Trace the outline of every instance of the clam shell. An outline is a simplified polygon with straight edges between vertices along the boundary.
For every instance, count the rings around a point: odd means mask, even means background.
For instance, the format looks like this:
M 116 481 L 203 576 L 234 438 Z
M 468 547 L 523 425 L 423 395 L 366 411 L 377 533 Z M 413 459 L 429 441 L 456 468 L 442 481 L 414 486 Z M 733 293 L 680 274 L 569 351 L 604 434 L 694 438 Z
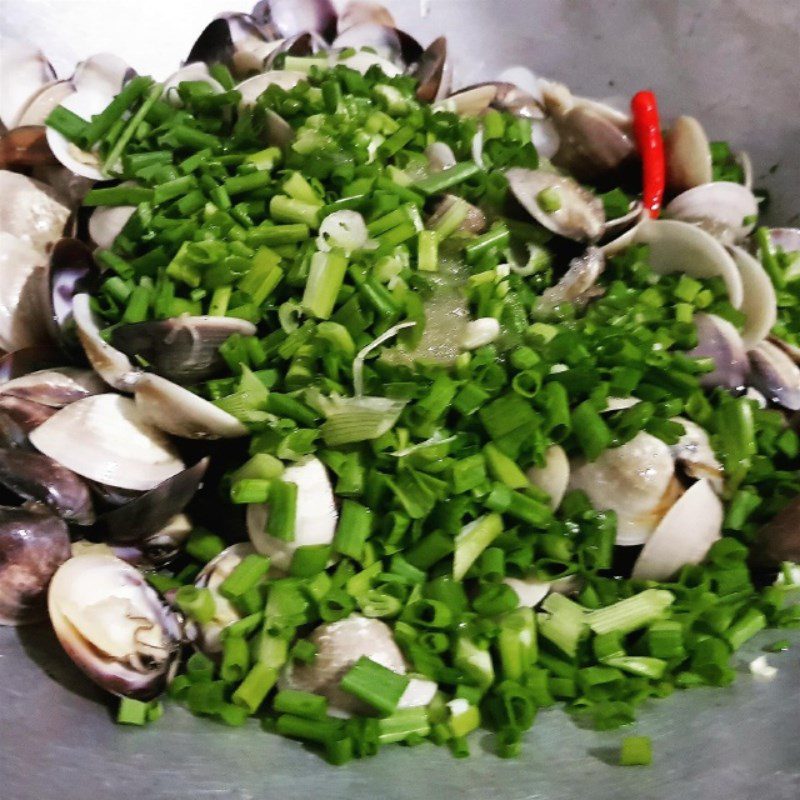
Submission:
M 284 541 L 271 536 L 266 531 L 269 509 L 268 504 L 254 504 L 248 506 L 247 515 L 248 534 L 253 545 L 259 553 L 269 556 L 276 568 L 285 571 L 289 569 L 295 550 L 301 546 L 331 544 L 338 519 L 334 496 L 327 470 L 320 460 L 312 457 L 288 467 L 282 475 L 281 480 L 298 484 L 297 511 L 294 540 Z
M 236 438 L 247 434 L 247 428 L 233 416 L 188 390 L 155 374 L 146 373 L 137 381 L 134 391 L 136 406 L 142 418 L 150 424 L 176 436 L 192 439 Z
M 19 124 L 19 116 L 33 95 L 56 77 L 54 70 L 39 49 L 28 43 L 4 37 L 0 46 L 0 122 L 11 130 Z
M 602 250 L 596 247 L 589 247 L 583 255 L 571 260 L 568 270 L 559 280 L 556 285 L 545 290 L 542 294 L 536 308 L 544 310 L 551 310 L 566 302 L 579 302 L 586 297 L 592 290 L 605 267 L 605 260 Z
M 245 107 L 255 104 L 259 97 L 272 85 L 277 85 L 286 90 L 293 88 L 298 83 L 306 79 L 305 73 L 285 70 L 271 70 L 243 81 L 234 88 L 242 94 L 240 106 Z
M 275 37 L 288 37 L 299 33 L 309 31 L 328 37 L 336 30 L 337 16 L 330 0 L 261 0 L 255 4 L 251 13 L 255 22 L 264 27 Z
M 786 352 L 769 341 L 763 341 L 749 351 L 751 370 L 751 382 L 767 399 L 792 411 L 800 410 L 800 368 Z
M 53 154 L 59 162 L 74 174 L 95 180 L 104 180 L 108 177 L 102 172 L 99 158 L 96 153 L 83 151 L 69 141 L 59 132 L 48 126 L 47 131 L 47 140 Z M 113 94 L 105 93 L 87 89 L 83 91 L 73 93 L 62 101 L 62 106 L 88 121 L 92 116 L 101 113 L 113 98 Z
M 669 510 L 644 546 L 633 567 L 632 578 L 640 580 L 668 580 L 686 564 L 698 564 L 704 559 L 714 542 L 720 539 L 724 510 L 721 502 L 707 480 L 700 480 L 688 489 Z
M 29 126 L 43 126 L 46 119 L 53 110 L 75 92 L 75 88 L 70 80 L 58 80 L 46 84 L 29 99 L 20 114 L 16 127 Z
M 85 397 L 102 393 L 106 390 L 105 385 L 93 371 L 74 367 L 60 367 L 35 371 L 0 384 L 0 394 L 10 395 L 39 403 L 56 408 L 60 408 Z
M 177 90 L 180 83 L 189 81 L 205 83 L 217 93 L 224 93 L 224 88 L 216 79 L 212 77 L 206 64 L 200 61 L 187 64 L 169 76 L 163 83 L 163 97 L 174 105 L 182 105 Z
M 681 192 L 712 181 L 712 158 L 708 138 L 702 126 L 697 119 L 689 116 L 680 116 L 673 124 L 665 138 L 665 149 L 668 185 L 673 191 Z
M 723 387 L 740 391 L 745 386 L 750 368 L 746 348 L 741 336 L 735 327 L 728 321 L 718 316 L 700 313 L 695 315 L 694 322 L 698 337 L 698 345 L 687 354 L 692 358 L 711 358 L 715 365 L 714 371 L 700 376 L 700 383 L 704 388 Z
M 760 262 L 741 247 L 731 246 L 729 251 L 740 273 L 743 289 L 743 301 L 740 307 L 746 318 L 742 335 L 742 339 L 746 347 L 750 348 L 767 337 L 777 320 L 777 299 L 774 285 Z
M 636 227 L 632 236 L 632 243 L 649 245 L 649 263 L 654 272 L 661 274 L 684 272 L 692 277 L 701 278 L 721 277 L 726 285 L 731 305 L 740 309 L 744 300 L 741 274 L 732 257 L 712 235 L 689 223 L 675 220 L 658 220 L 646 219 Z
M 37 509 L 0 507 L 0 625 L 18 625 L 36 622 L 46 617 L 46 595 L 49 582 L 58 567 L 70 557 L 70 543 L 67 525 L 63 520 Z
M 665 217 L 699 224 L 711 233 L 725 241 L 740 241 L 752 232 L 755 226 L 758 214 L 758 202 L 750 189 L 738 183 L 718 181 L 699 185 L 685 191 L 673 199 L 664 209 Z
M 771 242 L 774 248 L 779 248 L 786 253 L 793 253 L 800 252 L 800 228 L 774 228 L 769 231 Z
M 110 249 L 118 236 L 136 210 L 136 206 L 105 206 L 96 208 L 89 217 L 88 230 L 91 241 L 99 248 Z
M 389 10 L 379 3 L 362 0 L 353 0 L 349 2 L 345 2 L 342 8 L 340 8 L 337 20 L 337 32 L 340 33 L 356 25 L 369 23 L 395 27 L 395 21 Z M 341 1 L 336 6 L 342 6 Z
M 373 51 L 379 56 L 401 68 L 416 64 L 423 58 L 423 48 L 416 39 L 400 29 L 373 23 L 367 23 L 349 27 L 346 31 L 338 35 L 331 45 L 331 50 L 339 50 L 351 48 L 358 50 L 368 48 Z M 438 44 L 435 50 L 430 54 L 438 60 L 440 54 Z
M 105 96 L 110 99 L 118 93 L 126 81 L 135 75 L 135 71 L 120 57 L 112 53 L 98 53 L 79 63 L 71 77 L 71 81 L 77 91 L 83 92 L 87 91 Z
M 554 510 L 559 507 L 569 484 L 570 470 L 570 464 L 566 453 L 560 445 L 551 445 L 545 453 L 545 464 L 541 467 L 534 467 L 528 470 L 527 476 L 531 483 L 546 492 L 550 498 L 550 505 Z
M 414 61 L 416 62 L 408 73 L 420 82 L 415 93 L 418 99 L 423 102 L 432 103 L 446 96 L 450 90 L 452 81 L 452 67 L 448 58 L 447 40 L 444 36 L 440 36 L 431 43 Z
M 184 470 L 185 466 L 172 445 L 160 430 L 146 422 L 133 400 L 114 394 L 100 394 L 80 400 L 63 408 L 30 433 L 30 440 L 37 449 L 83 477 L 119 488 L 146 491 Z
M 605 218 L 602 202 L 572 179 L 553 172 L 520 168 L 512 168 L 506 173 L 512 193 L 529 214 L 544 227 L 557 234 L 578 241 L 595 241 L 601 236 L 604 228 Z M 555 190 L 560 194 L 561 206 L 554 212 L 547 212 L 542 209 L 537 199 L 539 194 L 545 190 Z
M 677 417 L 672 420 L 684 426 L 685 432 L 676 444 L 670 446 L 671 453 L 686 475 L 698 480 L 705 479 L 718 495 L 721 495 L 724 487 L 724 473 L 723 466 L 718 460 L 710 442 L 707 432 L 697 424 L 687 419 L 681 417 Z
M 45 255 L 63 235 L 70 213 L 69 209 L 62 203 L 54 191 L 43 183 L 23 175 L 5 170 L 0 170 L 0 233 L 16 237 Z
M 534 608 L 547 596 L 551 588 L 551 583 L 537 580 L 534 578 L 526 578 L 522 579 L 510 577 L 503 579 L 503 583 L 511 587 L 517 595 L 518 599 L 518 607 L 525 607 Z
M 68 655 L 91 679 L 109 692 L 142 700 L 149 700 L 161 692 L 170 678 L 177 661 L 182 629 L 177 616 L 165 606 L 155 591 L 135 568 L 114 556 L 88 554 L 71 558 L 60 567 L 52 579 L 48 593 L 48 609 L 55 633 Z

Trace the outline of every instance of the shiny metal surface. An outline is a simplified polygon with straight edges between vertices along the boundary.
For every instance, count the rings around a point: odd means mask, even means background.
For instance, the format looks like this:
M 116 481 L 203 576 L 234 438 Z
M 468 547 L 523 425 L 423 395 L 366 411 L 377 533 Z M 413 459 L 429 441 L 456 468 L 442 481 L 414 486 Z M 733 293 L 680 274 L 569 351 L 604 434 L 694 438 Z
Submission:
M 207 798 L 298 800 L 317 796 L 355 800 L 450 800 L 610 800 L 616 798 L 691 800 L 794 800 L 800 797 L 800 631 L 789 634 L 795 647 L 768 659 L 780 669 L 775 680 L 758 681 L 746 669 L 761 644 L 779 638 L 775 633 L 763 634 L 736 658 L 742 677 L 728 689 L 684 692 L 645 707 L 632 731 L 603 733 L 581 729 L 559 710 L 541 713 L 519 761 L 502 761 L 491 754 L 486 733 L 472 737 L 473 758 L 460 762 L 438 747 L 390 748 L 374 759 L 334 769 L 298 745 L 261 732 L 255 723 L 235 731 L 194 717 L 172 705 L 159 723 L 145 730 L 114 726 L 106 699 L 68 662 L 45 625 L 24 629 L 0 629 L 0 796 L 5 800 L 183 800 Z M 800 84 L 800 3 L 772 0 L 432 0 L 430 16 L 421 20 L 417 0 L 388 1 L 399 22 L 424 40 L 445 31 L 455 52 L 458 84 L 494 76 L 505 66 L 520 63 L 569 83 L 578 93 L 625 96 L 646 85 L 659 92 L 665 114 L 691 113 L 701 118 L 713 137 L 727 138 L 752 152 L 758 182 L 773 193 L 772 219 L 798 223 L 800 174 L 798 91 Z M 115 50 L 140 70 L 162 77 L 172 70 L 211 14 L 224 9 L 248 9 L 251 3 L 199 0 L 0 0 L 2 33 L 35 41 L 47 50 L 61 74 L 68 74 L 75 60 L 98 50 Z M 630 732 L 653 736 L 656 756 L 650 769 L 613 767 L 621 738 Z

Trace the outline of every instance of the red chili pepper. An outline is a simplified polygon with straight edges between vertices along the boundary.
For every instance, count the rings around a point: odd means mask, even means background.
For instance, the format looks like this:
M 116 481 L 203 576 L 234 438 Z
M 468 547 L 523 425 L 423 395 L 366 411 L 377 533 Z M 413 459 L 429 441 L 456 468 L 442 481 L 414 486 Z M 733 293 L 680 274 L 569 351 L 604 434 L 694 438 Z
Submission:
M 640 91 L 632 97 L 631 106 L 633 117 L 633 129 L 642 163 L 643 173 L 643 203 L 652 218 L 658 218 L 661 207 L 665 188 L 666 176 L 664 145 L 660 124 L 656 97 L 652 91 Z

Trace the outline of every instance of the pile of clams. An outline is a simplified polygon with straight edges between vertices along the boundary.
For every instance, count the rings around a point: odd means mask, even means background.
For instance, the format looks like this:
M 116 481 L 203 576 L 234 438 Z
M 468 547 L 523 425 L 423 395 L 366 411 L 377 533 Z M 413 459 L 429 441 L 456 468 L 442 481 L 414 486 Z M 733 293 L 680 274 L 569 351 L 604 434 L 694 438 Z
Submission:
M 220 649 L 220 632 L 239 616 L 215 588 L 249 552 L 268 554 L 276 571 L 286 571 L 297 546 L 331 543 L 339 514 L 326 466 L 313 457 L 288 467 L 285 476 L 299 486 L 296 538 L 290 543 L 266 535 L 267 505 L 250 505 L 247 522 L 251 542 L 235 544 L 207 565 L 197 578 L 217 599 L 215 618 L 201 626 L 189 625 L 146 581 L 141 572 L 174 559 L 193 524 L 185 513 L 202 484 L 216 440 L 245 436 L 243 423 L 186 388 L 223 373 L 219 347 L 230 335 L 256 333 L 250 322 L 225 317 L 191 316 L 117 326 L 107 341 L 89 297 L 101 274 L 92 250 L 109 247 L 135 211 L 133 207 L 99 208 L 91 214 L 83 238 L 78 238 L 77 209 L 93 182 L 107 180 L 94 153 L 81 151 L 43 123 L 58 104 L 86 118 L 104 109 L 136 71 L 117 56 L 100 53 L 80 63 L 69 77 L 58 77 L 41 51 L 22 42 L 2 42 L 0 62 L 0 365 L 0 625 L 19 625 L 49 618 L 66 652 L 99 685 L 117 695 L 149 700 L 171 680 L 186 642 L 214 656 Z M 540 299 L 545 309 L 567 302 L 591 302 L 607 258 L 632 243 L 648 244 L 656 272 L 723 278 L 731 304 L 747 317 L 742 334 L 718 316 L 698 316 L 696 356 L 712 359 L 716 369 L 703 377 L 706 385 L 744 392 L 789 412 L 800 410 L 800 351 L 769 335 L 776 318 L 776 292 L 748 242 L 758 210 L 746 154 L 738 155 L 746 176 L 743 184 L 713 181 L 708 138 L 697 120 L 684 116 L 673 122 L 668 138 L 670 200 L 660 220 L 645 219 L 638 201 L 620 218 L 608 220 L 598 197 L 581 182 L 599 185 L 624 175 L 638 162 L 629 114 L 518 69 L 492 81 L 453 91 L 447 41 L 440 37 L 425 48 L 376 3 L 321 0 L 261 0 L 250 13 L 221 13 L 200 33 L 181 68 L 164 80 L 170 102 L 181 103 L 175 88 L 183 80 L 201 81 L 222 92 L 208 67 L 224 63 L 235 77 L 244 104 L 252 103 L 269 85 L 294 86 L 304 75 L 291 69 L 293 56 L 311 56 L 365 71 L 376 64 L 388 75 L 410 74 L 419 80 L 418 99 L 478 120 L 491 107 L 529 119 L 541 162 L 539 169 L 510 169 L 507 178 L 521 215 L 583 252 L 568 263 L 561 280 Z M 618 512 L 618 545 L 642 545 L 633 577 L 667 579 L 685 563 L 698 563 L 721 533 L 723 473 L 703 429 L 682 419 L 686 433 L 673 447 L 646 433 L 588 463 L 554 446 L 528 477 L 558 505 L 567 489 L 583 489 L 596 506 Z M 316 663 L 284 674 L 283 685 L 324 693 L 338 714 L 359 711 L 337 688 L 337 678 L 361 655 L 369 655 L 399 673 L 408 669 L 387 625 L 355 615 L 311 633 L 320 650 Z M 570 583 L 508 579 L 523 605 L 536 605 L 548 591 L 569 591 Z M 789 522 L 780 519 L 764 534 L 781 558 L 800 559 L 796 535 L 788 551 L 779 530 L 797 529 L 797 502 Z M 412 681 L 401 705 L 427 704 L 437 688 L 428 681 Z M 427 152 L 430 172 L 447 168 L 456 160 L 444 143 L 434 143 Z M 772 230 L 773 246 L 800 253 L 800 230 Z M 465 229 L 480 233 L 488 224 L 481 210 L 470 208 Z M 270 136 L 284 145 L 292 130 L 274 113 Z M 558 208 L 548 208 L 539 201 L 543 191 L 559 195 Z M 479 125 L 472 156 L 481 164 L 483 142 Z M 638 401 L 623 397 L 610 403 L 609 413 Z M 272 69 L 278 55 L 286 55 L 283 69 Z

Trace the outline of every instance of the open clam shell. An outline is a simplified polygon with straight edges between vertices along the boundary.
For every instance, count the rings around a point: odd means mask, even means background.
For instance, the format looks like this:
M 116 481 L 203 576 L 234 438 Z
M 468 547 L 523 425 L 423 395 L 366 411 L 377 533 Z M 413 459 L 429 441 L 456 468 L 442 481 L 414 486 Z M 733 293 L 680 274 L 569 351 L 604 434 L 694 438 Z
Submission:
M 597 281 L 605 267 L 605 260 L 602 250 L 596 247 L 589 247 L 583 255 L 571 260 L 567 271 L 556 284 L 543 292 L 537 305 L 538 309 L 551 311 L 565 302 L 580 303 L 591 297 Z
M 103 206 L 95 209 L 89 217 L 88 230 L 90 239 L 98 248 L 107 249 L 111 248 L 115 240 L 136 210 L 136 206 Z
M 523 207 L 539 224 L 558 235 L 578 241 L 596 241 L 602 235 L 605 222 L 605 215 L 602 202 L 590 192 L 571 178 L 543 170 L 531 170 L 523 168 L 511 168 L 506 174 L 512 193 Z M 543 192 L 555 193 L 559 200 L 558 209 L 549 212 L 540 201 Z
M 293 541 L 285 541 L 269 535 L 266 530 L 269 511 L 268 503 L 248 505 L 247 518 L 248 534 L 253 545 L 259 553 L 269 556 L 277 569 L 288 571 L 295 551 L 298 547 L 309 545 L 323 545 L 332 543 L 338 518 L 334 496 L 327 470 L 318 458 L 309 458 L 287 468 L 281 477 L 283 481 L 295 483 L 298 488 L 295 533 Z
M 219 353 L 219 347 L 233 334 L 252 336 L 257 331 L 253 324 L 244 320 L 228 317 L 198 316 L 187 316 L 118 326 L 113 329 L 110 342 L 113 346 L 131 358 L 139 356 L 146 361 L 153 372 L 174 382 L 187 385 L 202 382 L 217 375 L 224 366 L 224 361 Z
M 714 542 L 721 538 L 721 533 L 724 510 L 721 502 L 708 481 L 701 479 L 691 486 L 668 511 L 644 546 L 633 567 L 632 578 L 642 580 L 667 580 L 687 564 L 698 564 L 704 559 Z
M 32 96 L 43 87 L 56 78 L 55 71 L 39 49 L 28 43 L 4 37 L 0 46 L 0 121 L 9 130 L 19 125 L 19 116 Z
M 432 103 L 446 96 L 450 91 L 452 80 L 452 68 L 448 58 L 447 41 L 443 35 L 436 39 L 415 59 L 409 74 L 420 82 L 415 93 L 418 99 L 424 102 Z
M 47 140 L 53 154 L 59 162 L 73 173 L 94 180 L 104 180 L 108 177 L 102 172 L 99 156 L 95 153 L 81 150 L 53 128 L 47 127 Z M 105 109 L 114 96 L 92 90 L 86 90 L 81 92 L 75 92 L 64 99 L 61 104 L 64 108 L 87 120 Z
M 67 560 L 58 570 L 52 579 L 48 593 L 48 611 L 57 637 L 70 658 L 95 682 L 110 693 L 148 701 L 163 690 L 177 664 L 181 634 L 180 620 L 164 603 L 138 570 L 116 557 L 107 555 L 82 555 Z
M 665 137 L 665 149 L 668 185 L 673 191 L 682 192 L 712 181 L 712 159 L 709 141 L 704 129 L 698 120 L 689 116 L 681 116 L 676 119 Z
M 208 466 L 209 458 L 204 458 L 192 466 L 170 477 L 152 489 L 99 516 L 97 522 L 99 527 L 111 542 L 139 542 L 164 529 L 171 519 L 181 514 L 199 489 Z
M 670 449 L 677 466 L 688 477 L 697 480 L 705 479 L 718 495 L 721 495 L 724 487 L 724 467 L 717 458 L 711 445 L 707 432 L 701 427 L 690 420 L 677 416 L 673 421 L 680 423 L 686 430 L 675 445 L 671 445 Z
M 405 68 L 418 62 L 423 54 L 423 48 L 415 38 L 398 28 L 371 23 L 366 23 L 349 27 L 346 31 L 338 35 L 331 44 L 332 50 L 338 50 L 352 48 L 357 50 L 368 48 L 400 68 Z M 439 50 L 438 46 L 429 56 L 434 57 Z
M 138 411 L 144 421 L 178 437 L 196 439 L 236 438 L 247 434 L 247 428 L 235 417 L 206 400 L 184 388 L 155 374 L 149 373 L 142 375 L 135 385 L 134 397 Z
M 16 449 L 0 450 L 0 484 L 26 500 L 30 500 L 44 505 L 53 513 L 65 520 L 80 525 L 91 525 L 95 521 L 95 516 L 89 487 L 81 478 L 52 459 L 38 453 Z
M 695 315 L 694 322 L 698 337 L 698 345 L 687 354 L 695 358 L 711 358 L 716 366 L 713 371 L 700 376 L 700 384 L 705 388 L 712 388 L 718 386 L 736 390 L 740 390 L 746 385 L 750 367 L 747 354 L 747 349 L 737 329 L 728 321 L 718 316 L 700 313 Z
M 540 581 L 533 577 L 527 578 L 520 578 L 508 577 L 503 580 L 503 583 L 511 587 L 518 597 L 518 607 L 536 608 L 551 591 L 551 583 L 546 581 Z
M 51 112 L 67 98 L 75 92 L 75 88 L 71 80 L 51 81 L 30 97 L 27 103 L 22 109 L 17 122 L 17 127 L 28 126 L 43 126 L 45 121 Z
M 280 37 L 272 35 L 256 22 L 250 15 L 241 13 L 224 13 L 219 15 L 206 26 L 194 43 L 185 61 L 188 64 L 203 62 L 208 65 L 219 63 L 225 64 L 236 78 L 243 78 L 252 73 L 260 70 L 264 60 L 274 45 L 273 40 Z
M 672 200 L 664 209 L 664 216 L 670 218 L 699 224 L 711 233 L 725 241 L 729 240 L 733 242 L 742 240 L 754 229 L 758 214 L 758 203 L 753 191 L 738 183 L 720 181 L 703 184 L 684 191 Z
M 26 399 L 56 408 L 60 408 L 85 397 L 102 393 L 106 390 L 105 385 L 93 371 L 74 367 L 59 367 L 57 368 L 38 370 L 0 384 L 0 393 Z
M 0 410 L 6 416 L 11 419 L 16 426 L 27 435 L 56 413 L 57 409 L 28 400 L 8 395 L 9 396 L 0 396 Z M 27 444 L 27 439 L 19 444 Z
M 330 0 L 259 0 L 252 9 L 252 17 L 257 24 L 268 31 L 273 38 L 285 38 L 304 32 L 314 32 L 330 40 L 336 31 L 337 17 L 336 12 Z
M 282 70 L 272 70 L 249 78 L 235 87 L 241 94 L 240 106 L 245 107 L 254 105 L 260 96 L 272 85 L 277 85 L 286 90 L 291 89 L 307 77 L 301 72 Z
M 368 23 L 383 25 L 395 28 L 395 21 L 389 10 L 379 3 L 368 0 L 347 0 L 343 3 L 339 0 L 335 5 L 338 12 L 337 25 L 337 32 L 340 33 L 353 26 Z
M 30 440 L 37 449 L 83 477 L 119 488 L 146 491 L 154 488 L 167 479 L 184 470 L 185 466 L 172 445 L 160 430 L 147 422 L 132 400 L 115 394 L 100 394 L 80 400 L 63 408 L 30 433 Z
M 791 411 L 800 411 L 800 367 L 788 353 L 770 341 L 762 341 L 749 351 L 751 370 L 750 381 L 767 399 Z
M 748 349 L 766 338 L 777 321 L 777 300 L 775 288 L 770 278 L 759 261 L 741 247 L 732 246 L 728 249 L 739 271 L 743 289 L 743 300 L 740 309 L 745 315 L 745 322 L 741 338 Z
M 11 507 L 0 507 L 0 625 L 18 625 L 37 622 L 46 616 L 47 587 L 54 573 L 70 556 L 70 541 L 66 522 L 42 510 Z

